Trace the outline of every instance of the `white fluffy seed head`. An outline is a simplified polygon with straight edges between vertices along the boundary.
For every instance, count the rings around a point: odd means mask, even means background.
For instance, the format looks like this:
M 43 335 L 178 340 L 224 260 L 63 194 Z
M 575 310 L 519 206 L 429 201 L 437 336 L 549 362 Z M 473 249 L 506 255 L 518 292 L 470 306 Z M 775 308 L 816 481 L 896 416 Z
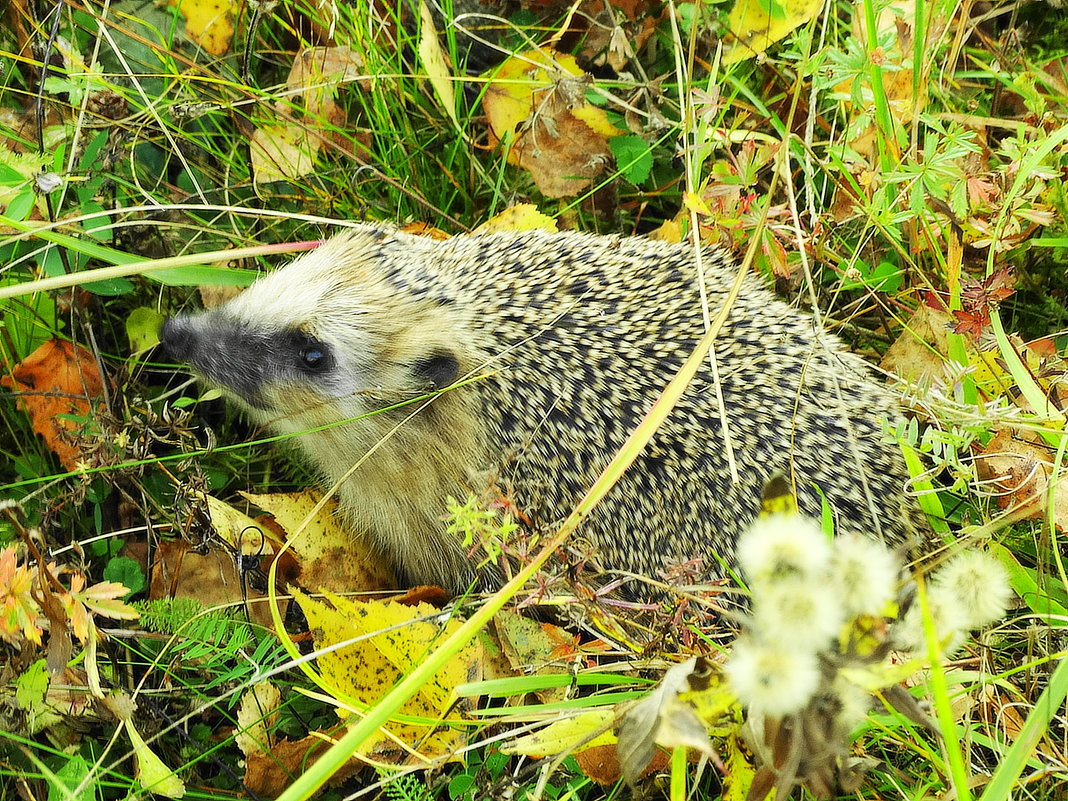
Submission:
M 750 636 L 742 636 L 737 639 L 725 669 L 731 688 L 742 703 L 770 717 L 781 718 L 800 711 L 809 703 L 819 686 L 821 678 L 818 660 L 815 654 L 766 645 Z
M 984 627 L 1003 616 L 1008 606 L 1012 593 L 1005 569 L 990 555 L 981 551 L 962 551 L 936 571 L 932 579 L 932 593 L 938 592 L 955 597 L 959 601 L 964 613 L 964 629 L 974 629 Z
M 844 612 L 847 618 L 862 614 L 881 614 L 888 603 L 895 597 L 901 565 L 893 554 L 880 542 L 852 534 L 838 536 L 834 543 L 831 556 L 830 575 L 838 587 Z
M 790 576 L 799 576 L 809 578 L 822 577 L 829 563 L 831 548 L 828 538 L 815 520 L 798 515 L 772 515 L 757 519 L 740 538 L 737 547 L 737 560 L 750 584 L 763 587 Z
M 841 629 L 845 616 L 834 585 L 823 578 L 811 578 L 793 575 L 762 587 L 753 599 L 751 627 L 764 643 L 773 643 L 780 649 L 816 653 L 824 650 Z
M 928 605 L 943 658 L 951 656 L 963 645 L 967 628 L 966 622 L 968 615 L 960 601 L 955 595 L 936 585 L 931 584 L 928 591 Z M 892 633 L 893 640 L 900 649 L 914 652 L 921 656 L 928 654 L 923 614 L 918 597 L 894 627 Z

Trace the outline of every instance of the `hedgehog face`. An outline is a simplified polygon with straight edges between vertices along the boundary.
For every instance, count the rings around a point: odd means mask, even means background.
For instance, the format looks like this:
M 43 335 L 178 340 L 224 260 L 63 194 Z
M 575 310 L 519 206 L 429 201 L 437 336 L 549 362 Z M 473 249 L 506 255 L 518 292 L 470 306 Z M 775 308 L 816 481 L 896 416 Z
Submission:
M 459 376 L 461 362 L 447 343 L 456 339 L 445 334 L 446 328 L 422 303 L 400 304 L 374 260 L 373 242 L 366 233 L 335 238 L 297 261 L 260 279 L 241 294 L 219 308 L 194 315 L 180 315 L 165 322 L 160 339 L 175 358 L 190 365 L 200 377 L 226 391 L 262 423 L 286 421 L 284 428 L 308 428 L 355 417 L 448 385 Z
M 349 382 L 341 380 L 333 347 L 305 331 L 295 328 L 272 329 L 255 327 L 221 310 L 198 315 L 182 315 L 166 321 L 161 332 L 162 341 L 173 356 L 188 364 L 205 380 L 222 388 L 251 409 L 266 413 L 287 413 L 295 398 L 286 396 L 279 391 L 286 390 L 302 395 L 314 394 L 323 399 L 347 394 Z

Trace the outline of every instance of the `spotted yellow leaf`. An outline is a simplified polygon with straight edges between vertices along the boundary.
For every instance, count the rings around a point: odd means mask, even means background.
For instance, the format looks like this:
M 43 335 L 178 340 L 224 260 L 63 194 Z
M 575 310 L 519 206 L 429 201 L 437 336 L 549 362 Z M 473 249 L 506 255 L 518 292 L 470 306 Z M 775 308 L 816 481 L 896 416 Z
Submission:
M 729 31 L 733 40 L 723 56 L 723 64 L 730 64 L 750 58 L 766 51 L 770 45 L 780 40 L 797 28 L 811 20 L 824 5 L 823 0 L 737 0 L 728 18 Z
M 234 15 L 242 0 L 170 0 L 170 4 L 176 6 L 186 21 L 186 34 L 209 54 L 217 56 L 227 54 L 234 32 Z
M 449 636 L 460 624 L 455 620 L 437 622 L 438 611 L 426 604 L 407 606 L 389 602 L 361 602 L 324 592 L 325 601 L 315 600 L 295 590 L 294 596 L 306 617 L 317 648 L 325 650 L 344 642 L 351 643 L 339 649 L 327 650 L 316 660 L 324 682 L 341 704 L 340 715 L 347 709 L 358 713 L 372 705 L 416 665 L 438 643 Z M 452 705 L 453 687 L 481 679 L 482 653 L 479 643 L 470 643 L 401 707 L 398 718 L 390 721 L 378 735 L 361 746 L 360 753 L 366 755 L 374 750 L 397 745 L 428 758 L 456 755 L 468 736 Z

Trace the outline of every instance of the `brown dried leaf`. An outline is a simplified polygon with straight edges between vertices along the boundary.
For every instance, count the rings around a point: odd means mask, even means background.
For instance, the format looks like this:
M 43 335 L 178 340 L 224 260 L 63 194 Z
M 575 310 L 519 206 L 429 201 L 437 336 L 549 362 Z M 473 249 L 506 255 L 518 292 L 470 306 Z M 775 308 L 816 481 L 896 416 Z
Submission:
M 546 49 L 536 49 L 512 57 L 494 73 L 483 100 L 493 144 L 512 136 L 508 156 L 509 161 L 528 170 L 541 192 L 548 197 L 573 196 L 586 189 L 611 160 L 608 138 L 622 132 L 612 126 L 603 110 L 588 103 L 584 95 L 590 78 L 576 64 L 574 57 Z
M 1052 470 L 1055 451 L 1038 433 L 1005 426 L 999 430 L 977 458 L 976 463 L 980 478 L 990 483 L 998 493 L 997 500 L 1000 507 L 1006 509 L 1029 510 L 1024 519 L 1045 519 L 1049 506 L 1049 477 Z M 1053 523 L 1061 531 L 1068 531 L 1068 479 L 1062 471 L 1053 492 Z
M 397 585 L 391 566 L 384 564 L 360 545 L 351 532 L 342 526 L 335 513 L 336 505 L 332 499 L 309 519 L 309 515 L 323 496 L 316 490 L 307 490 L 299 493 L 279 493 L 266 495 L 242 493 L 243 497 L 273 516 L 275 521 L 287 535 L 291 549 L 300 564 L 299 584 L 308 590 L 344 593 L 355 591 L 381 591 L 395 589 Z
M 275 798 L 292 785 L 295 779 L 305 772 L 332 743 L 325 734 L 315 733 L 297 741 L 283 740 L 273 745 L 269 753 L 255 752 L 246 757 L 244 785 L 262 798 Z M 365 765 L 356 757 L 351 757 L 346 763 L 332 773 L 326 784 L 329 788 L 339 785 L 358 773 Z
M 86 456 L 79 448 L 78 434 L 84 426 L 79 420 L 89 420 L 93 409 L 99 406 L 98 400 L 103 394 L 104 382 L 96 361 L 88 350 L 63 340 L 53 339 L 44 343 L 13 369 L 10 376 L 0 376 L 0 385 L 13 390 L 17 395 L 20 405 L 30 414 L 34 430 L 42 436 L 67 470 L 76 470 Z
M 942 376 L 945 357 L 948 353 L 948 343 L 947 334 L 953 318 L 946 312 L 923 305 L 911 316 L 904 330 L 886 352 L 880 364 L 881 368 L 911 382 L 919 382 Z

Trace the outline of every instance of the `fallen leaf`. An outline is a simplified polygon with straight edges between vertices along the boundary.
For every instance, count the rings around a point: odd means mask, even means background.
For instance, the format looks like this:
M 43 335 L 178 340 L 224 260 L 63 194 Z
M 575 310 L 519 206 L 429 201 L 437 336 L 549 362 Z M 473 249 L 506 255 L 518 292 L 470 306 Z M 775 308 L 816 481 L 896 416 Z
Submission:
M 622 133 L 612 125 L 604 111 L 585 100 L 589 76 L 580 69 L 572 56 L 543 48 L 513 56 L 493 72 L 482 101 L 490 127 L 492 145 L 508 140 L 508 161 L 528 170 L 540 191 L 549 198 L 575 195 L 589 187 L 593 178 L 602 172 L 612 158 L 607 138 Z
M 236 715 L 238 727 L 235 740 L 242 753 L 247 757 L 254 753 L 267 754 L 273 749 L 274 739 L 272 733 L 278 721 L 281 695 L 276 685 L 269 681 L 262 681 L 255 684 L 243 695 Z
M 545 230 L 554 232 L 558 230 L 556 219 L 548 216 L 540 212 L 536 205 L 527 203 L 512 206 L 503 210 L 477 227 L 473 233 L 486 233 L 506 231 Z
M 293 180 L 308 174 L 314 167 L 320 146 L 320 139 L 301 126 L 289 124 L 278 124 L 259 128 L 253 134 L 250 144 L 251 161 L 255 176 L 255 183 L 259 184 L 282 180 Z
M 430 83 L 439 102 L 459 130 L 460 126 L 456 111 L 455 85 L 450 67 L 441 46 L 433 16 L 424 0 L 420 0 L 419 9 L 421 22 L 418 49 L 419 55 L 425 69 Z
M 228 53 L 234 32 L 234 17 L 242 5 L 242 0 L 168 0 L 186 20 L 186 35 L 210 55 L 219 56 Z
M 288 102 L 275 104 L 277 121 L 259 126 L 252 136 L 250 149 L 255 183 L 297 179 L 312 172 L 324 143 L 345 150 L 350 149 L 352 133 L 338 133 L 348 128 L 346 113 L 336 100 L 341 86 L 355 81 L 363 89 L 370 89 L 371 81 L 364 73 L 364 60 L 357 50 L 343 46 L 306 48 L 294 59 L 285 87 Z
M 945 312 L 922 304 L 907 322 L 902 332 L 887 350 L 880 363 L 881 368 L 909 382 L 917 383 L 943 377 L 945 361 L 948 357 L 948 332 L 952 323 L 952 316 Z
M 314 600 L 295 589 L 294 596 L 306 617 L 318 650 L 350 641 L 345 647 L 320 654 L 317 661 L 322 678 L 340 704 L 339 715 L 368 708 L 397 683 L 436 645 L 459 627 L 460 622 L 452 618 L 440 625 L 436 622 L 442 613 L 428 605 L 405 606 L 390 602 L 358 602 L 326 592 L 326 601 Z M 400 708 L 398 715 L 359 748 L 359 754 L 403 761 L 408 755 L 419 761 L 441 757 L 460 758 L 458 751 L 468 736 L 460 718 L 443 719 L 452 706 L 454 686 L 481 680 L 481 644 L 472 641 Z
M 813 18 L 824 6 L 823 0 L 737 0 L 728 17 L 728 27 L 732 41 L 723 54 L 722 64 L 727 65 L 750 58 L 765 52 L 767 48 Z
M 570 673 L 568 665 L 556 656 L 562 637 L 577 649 L 579 638 L 567 634 L 557 627 L 528 618 L 503 608 L 494 618 L 494 625 L 504 653 L 516 674 L 559 675 Z M 568 687 L 556 687 L 538 691 L 537 695 L 544 704 L 565 700 Z
M 245 761 L 244 785 L 262 798 L 275 798 L 291 787 L 295 779 L 309 769 L 331 744 L 330 740 L 318 733 L 314 733 L 296 742 L 284 739 L 274 744 L 269 753 L 256 752 L 248 755 Z M 365 766 L 357 757 L 351 757 L 340 768 L 332 772 L 326 783 L 326 787 L 336 787 L 354 776 Z
M 273 628 L 273 621 L 267 602 L 267 596 L 252 586 L 249 576 L 239 571 L 234 555 L 221 550 L 212 551 L 206 554 L 196 553 L 184 540 L 170 540 L 161 543 L 154 553 L 148 599 L 173 598 L 193 598 L 207 608 L 244 605 L 252 622 L 266 628 Z M 279 599 L 279 614 L 284 618 L 286 601 Z
M 692 689 L 691 682 L 704 682 L 704 674 L 709 668 L 702 663 L 700 667 L 696 656 L 669 669 L 658 686 L 625 714 L 618 729 L 617 756 L 625 777 L 630 785 L 636 783 L 655 754 L 657 744 L 666 748 L 686 746 L 713 757 L 715 756 L 706 726 L 691 706 L 679 698 Z
M 1007 426 L 997 430 L 994 437 L 976 457 L 976 465 L 980 478 L 988 484 L 988 493 L 994 493 L 1000 508 L 1028 511 L 1022 519 L 1045 519 L 1049 510 L 1050 500 L 1049 478 L 1052 471 L 1055 451 L 1038 433 Z M 1053 488 L 1052 509 L 1052 521 L 1059 531 L 1068 531 L 1068 476 L 1060 470 L 1057 485 Z
M 84 432 L 91 423 L 92 411 L 97 408 L 104 389 L 104 380 L 90 351 L 67 341 L 52 339 L 43 344 L 12 369 L 10 376 L 0 376 L 0 385 L 14 391 L 22 408 L 30 414 L 34 430 L 43 437 L 67 471 L 77 470 L 81 462 L 90 460 L 83 448 L 87 441 Z
M 131 353 L 139 354 L 159 344 L 159 330 L 165 318 L 155 308 L 139 307 L 130 312 L 126 320 L 125 328 L 130 347 Z
M 344 527 L 336 515 L 336 504 L 331 500 L 313 516 L 308 517 L 323 496 L 316 489 L 295 493 L 258 494 L 241 493 L 247 500 L 274 517 L 274 521 L 286 534 L 292 551 L 299 561 L 300 570 L 298 580 L 301 586 L 310 591 L 329 591 L 341 593 L 356 591 L 379 591 L 396 589 L 397 584 L 390 565 L 384 564 L 366 549 L 352 532 Z
M 169 768 L 146 743 L 134 727 L 132 720 L 126 719 L 124 724 L 133 747 L 135 763 L 135 774 L 144 789 L 153 794 L 175 799 L 179 799 L 185 796 L 186 787 L 176 772 Z
M 616 743 L 618 739 L 611 729 L 619 714 L 614 707 L 589 710 L 576 716 L 555 721 L 544 728 L 506 743 L 501 748 L 502 753 L 542 758 L 567 753 L 580 753 L 588 749 Z

